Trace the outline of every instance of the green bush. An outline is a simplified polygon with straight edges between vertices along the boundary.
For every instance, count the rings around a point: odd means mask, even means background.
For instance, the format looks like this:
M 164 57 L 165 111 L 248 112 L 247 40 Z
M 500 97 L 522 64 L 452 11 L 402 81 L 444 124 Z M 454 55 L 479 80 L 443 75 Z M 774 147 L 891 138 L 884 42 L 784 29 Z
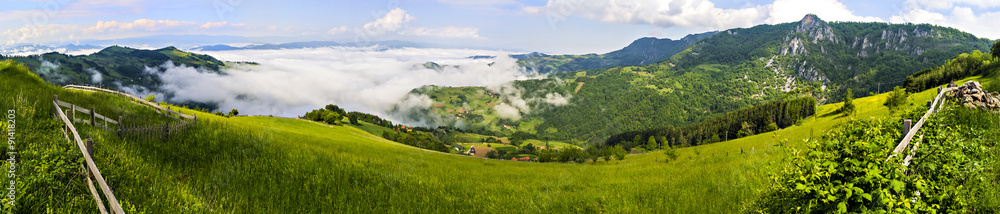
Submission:
M 911 208 L 915 205 L 910 199 L 917 196 L 913 193 L 916 185 L 922 185 L 907 177 L 902 172 L 899 157 L 886 161 L 897 139 L 901 136 L 897 124 L 892 120 L 874 120 L 870 121 L 852 120 L 821 139 L 807 142 L 808 149 L 804 151 L 793 150 L 790 164 L 772 177 L 774 191 L 764 196 L 759 205 L 768 213 L 833 213 L 856 212 L 862 213 L 883 212 L 894 212 L 898 208 Z
M 882 104 L 888 107 L 893 111 L 897 110 L 898 108 L 905 105 L 907 101 L 908 94 L 905 89 L 898 86 L 896 86 L 893 91 L 889 92 L 886 101 Z
M 761 212 L 772 213 L 946 213 L 997 212 L 1000 204 L 996 198 L 1000 195 L 994 182 L 1000 175 L 987 166 L 997 166 L 997 151 L 996 146 L 1000 133 L 1000 117 L 995 113 L 952 106 L 930 118 L 921 131 L 923 138 L 909 167 L 900 165 L 905 155 L 887 159 L 900 139 L 899 118 L 852 120 L 835 129 L 821 139 L 807 142 L 808 149 L 803 151 L 792 149 L 793 154 L 785 167 L 771 176 L 772 182 L 765 195 L 755 203 Z

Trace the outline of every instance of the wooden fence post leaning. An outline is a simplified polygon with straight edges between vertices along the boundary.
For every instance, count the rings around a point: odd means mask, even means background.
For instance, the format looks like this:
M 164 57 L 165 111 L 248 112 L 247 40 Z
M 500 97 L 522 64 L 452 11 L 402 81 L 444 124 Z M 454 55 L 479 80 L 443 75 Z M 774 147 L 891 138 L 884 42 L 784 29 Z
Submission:
M 95 109 L 96 108 L 92 107 L 90 113 L 91 117 L 90 124 L 92 126 L 96 126 L 95 123 L 96 116 Z
M 905 136 L 907 135 L 911 128 L 911 123 L 912 123 L 911 119 L 907 119 L 903 121 L 903 128 L 902 135 Z
M 94 152 L 93 145 L 93 140 L 89 138 L 87 139 L 86 140 L 86 147 L 87 151 L 86 151 L 93 159 L 93 150 Z

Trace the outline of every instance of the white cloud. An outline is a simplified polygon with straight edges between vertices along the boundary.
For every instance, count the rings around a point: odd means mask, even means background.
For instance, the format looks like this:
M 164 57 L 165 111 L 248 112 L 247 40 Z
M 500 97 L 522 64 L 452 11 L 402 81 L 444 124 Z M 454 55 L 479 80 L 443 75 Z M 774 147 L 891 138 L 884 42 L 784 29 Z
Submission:
M 942 9 L 949 9 L 959 5 L 975 6 L 979 8 L 989 8 L 1000 7 L 1000 1 L 994 0 L 908 0 L 907 3 L 909 7 L 916 9 L 929 9 L 933 10 Z
M 551 92 L 547 93 L 542 97 L 538 95 L 531 95 L 541 91 L 528 91 L 527 89 L 518 87 L 511 82 L 493 85 L 487 85 L 486 89 L 494 93 L 499 95 L 499 102 L 501 103 L 494 107 L 500 117 L 516 120 L 519 120 L 521 113 L 528 114 L 534 110 L 545 109 L 551 106 L 561 106 L 569 104 L 569 99 L 573 96 L 569 94 L 563 95 L 559 93 Z M 547 90 L 544 86 L 533 90 Z M 561 85 L 562 81 L 558 80 L 557 85 Z
M 408 95 L 411 90 L 426 85 L 453 86 L 475 86 L 494 85 L 527 78 L 530 74 L 516 64 L 516 60 L 506 57 L 490 60 L 476 60 L 466 58 L 473 55 L 507 55 L 493 51 L 407 48 L 378 51 L 374 47 L 364 48 L 330 47 L 321 48 L 278 50 L 251 50 L 204 52 L 225 61 L 252 61 L 261 63 L 256 66 L 237 66 L 227 70 L 227 75 L 202 72 L 192 68 L 169 64 L 161 66 L 169 71 L 159 74 L 166 84 L 162 87 L 176 96 L 169 100 L 175 102 L 191 101 L 219 103 L 221 109 L 235 108 L 247 114 L 270 114 L 284 116 L 302 115 L 308 110 L 322 107 L 327 104 L 336 104 L 349 110 L 367 112 L 391 119 L 397 122 L 404 121 L 412 125 L 430 125 L 429 121 L 419 121 L 392 113 L 392 107 L 407 108 L 431 107 L 430 98 Z M 445 66 L 439 70 L 427 69 L 419 65 L 430 60 L 445 65 L 459 65 L 459 67 Z
M 479 30 L 476 28 L 467 28 L 459 27 L 450 26 L 446 27 L 436 28 L 423 27 L 419 27 L 406 31 L 400 33 L 406 35 L 424 36 L 428 36 L 450 38 L 482 38 L 478 33 Z
M 243 24 L 242 23 L 238 24 L 231 24 L 226 21 L 221 21 L 223 22 L 207 22 L 201 25 L 200 28 L 205 29 L 218 28 L 230 26 L 234 26 L 236 27 L 243 26 Z
M 512 106 L 505 103 L 502 103 L 497 105 L 493 108 L 496 110 L 498 116 L 502 118 L 505 118 L 515 120 L 520 120 L 521 117 L 520 112 L 517 108 L 513 107 Z
M 511 8 L 518 8 L 519 6 L 523 6 L 523 4 L 515 0 L 438 0 L 438 2 L 449 4 L 461 7 L 462 9 L 483 10 L 487 10 L 501 12 L 510 12 Z
M 926 23 L 944 26 L 953 27 L 959 30 L 971 33 L 977 36 L 991 38 L 995 39 L 1000 37 L 1000 28 L 995 27 L 994 22 L 1000 19 L 1000 12 L 991 12 L 976 14 L 970 7 L 954 7 L 947 15 L 942 12 L 936 12 L 932 10 L 918 9 L 912 9 L 906 12 L 891 17 L 890 21 L 897 23 L 909 22 L 912 23 Z
M 90 39 L 122 38 L 132 36 L 146 36 L 161 33 L 204 33 L 205 30 L 217 29 L 234 28 L 242 27 L 243 23 L 215 22 L 202 22 L 204 23 L 186 21 L 164 20 L 139 19 L 131 22 L 105 21 L 99 21 L 92 26 L 88 26 L 61 24 L 50 24 L 30 25 L 14 29 L 8 29 L 0 33 L 5 38 L 7 38 L 6 45 L 22 42 L 33 42 L 37 43 L 42 42 Z
M 427 37 L 456 38 L 482 38 L 478 33 L 480 29 L 474 28 L 450 26 L 440 27 L 406 27 L 405 24 L 417 18 L 409 14 L 404 10 L 397 7 L 382 17 L 371 22 L 364 24 L 361 29 L 363 34 L 371 36 L 379 35 L 392 32 L 402 35 L 407 35 Z M 346 26 L 341 27 L 332 29 L 327 33 L 334 34 L 348 30 Z M 448 3 L 461 4 L 468 3 L 463 1 L 448 2 Z
M 766 7 L 752 7 L 737 9 L 726 9 L 718 8 L 710 0 L 628 0 L 606 1 L 560 0 L 551 0 L 543 7 L 525 7 L 523 12 L 542 15 L 552 23 L 562 20 L 569 16 L 579 16 L 608 23 L 645 24 L 663 27 L 692 27 L 710 29 L 726 29 L 736 27 L 747 27 L 762 22 L 768 11 Z
M 230 26 L 242 26 L 242 24 L 231 24 L 225 21 L 221 22 L 211 22 L 199 23 L 187 21 L 161 20 L 140 19 L 132 22 L 100 21 L 94 26 L 87 28 L 82 31 L 85 33 L 91 33 L 96 32 L 101 33 L 105 32 L 126 31 L 157 31 L 181 28 L 182 27 L 187 27 L 191 28 L 197 26 L 198 28 L 205 29 L 218 28 Z
M 326 33 L 330 34 L 337 34 L 345 32 L 349 30 L 350 29 L 346 26 L 339 26 L 341 27 L 336 27 L 331 29 Z
M 770 7 L 770 16 L 765 22 L 775 24 L 779 23 L 794 22 L 801 20 L 807 14 L 815 14 L 821 19 L 828 21 L 848 21 L 871 22 L 884 22 L 883 19 L 876 17 L 857 16 L 843 4 L 836 0 L 811 0 L 807 1 L 795 0 L 776 0 Z
M 92 68 L 89 68 L 85 69 L 85 71 L 91 74 L 91 81 L 96 84 L 102 82 L 102 75 L 96 70 Z
M 98 21 L 96 25 L 83 30 L 87 33 L 99 32 L 97 33 L 120 31 L 142 30 L 151 31 L 162 30 L 162 29 L 188 25 L 194 25 L 197 23 L 184 21 L 160 20 L 140 19 L 132 22 L 102 21 Z
M 736 9 L 724 9 L 717 7 L 711 0 L 626 0 L 604 1 L 562 0 L 549 0 L 545 6 L 537 7 L 526 7 L 522 10 L 527 13 L 541 15 L 553 23 L 560 21 L 569 16 L 577 16 L 609 23 L 644 24 L 667 28 L 680 27 L 713 30 L 720 30 L 739 27 L 748 27 L 765 23 L 779 23 L 800 21 L 806 14 L 812 13 L 827 21 L 884 21 L 877 17 L 857 16 L 843 4 L 836 0 L 812 0 L 808 1 L 794 0 L 777 0 L 770 4 L 755 6 L 748 6 Z
M 401 28 L 403 24 L 411 21 L 416 18 L 406 13 L 406 11 L 401 9 L 397 7 L 389 12 L 384 16 L 372 22 L 367 23 L 363 25 L 363 29 L 367 33 L 371 35 L 377 35 L 395 31 Z

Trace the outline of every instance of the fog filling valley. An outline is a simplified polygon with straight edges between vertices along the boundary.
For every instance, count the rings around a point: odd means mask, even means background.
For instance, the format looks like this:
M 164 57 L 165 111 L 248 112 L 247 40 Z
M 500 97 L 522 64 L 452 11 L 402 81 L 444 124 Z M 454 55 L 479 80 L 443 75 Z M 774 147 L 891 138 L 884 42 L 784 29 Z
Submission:
M 541 77 L 517 65 L 516 60 L 499 51 L 412 48 L 392 49 L 341 47 L 268 50 L 200 51 L 224 61 L 252 61 L 260 65 L 238 65 L 223 70 L 226 74 L 221 75 L 184 66 L 164 65 L 158 68 L 147 68 L 147 73 L 156 70 L 165 70 L 160 75 L 163 82 L 161 89 L 173 94 L 166 100 L 174 103 L 197 102 L 218 104 L 220 110 L 227 113 L 229 109 L 238 109 L 241 114 L 293 117 L 330 104 L 335 104 L 349 111 L 359 111 L 374 114 L 394 121 L 410 125 L 431 126 L 439 125 L 440 121 L 422 119 L 402 115 L 411 109 L 428 109 L 433 103 L 426 95 L 409 95 L 410 90 L 426 85 L 451 86 L 487 86 L 496 88 L 512 81 Z M 439 69 L 430 69 L 423 66 L 424 62 L 434 62 L 443 66 Z M 501 56 L 494 59 L 469 59 L 474 55 L 490 55 Z M 512 109 L 497 109 L 508 115 Z

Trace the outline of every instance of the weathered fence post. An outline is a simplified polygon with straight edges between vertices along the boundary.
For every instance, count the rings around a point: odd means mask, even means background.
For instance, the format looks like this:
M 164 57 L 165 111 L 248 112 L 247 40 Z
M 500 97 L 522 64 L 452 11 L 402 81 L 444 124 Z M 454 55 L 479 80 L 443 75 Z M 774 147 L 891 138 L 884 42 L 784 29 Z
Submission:
M 58 95 L 56 94 L 54 94 L 54 101 L 58 101 Z
M 907 135 L 911 128 L 911 119 L 905 119 L 903 122 L 903 131 L 902 131 L 904 138 Z
M 96 109 L 92 107 L 90 110 L 91 116 L 90 125 L 92 126 L 96 126 L 95 123 L 96 115 L 95 110 Z
M 87 139 L 86 140 L 86 146 L 87 152 L 92 159 L 93 157 L 93 150 L 94 152 L 93 145 L 93 140 L 89 138 Z
M 933 103 L 933 101 L 929 100 L 926 102 L 927 107 L 930 107 L 928 108 L 932 107 Z
M 119 134 L 120 136 L 123 129 L 123 125 L 124 125 L 122 121 L 122 116 L 119 116 L 118 122 Z
M 70 105 L 72 109 L 71 114 L 72 112 L 72 118 L 70 118 L 75 120 L 76 116 L 75 118 L 76 109 L 76 105 L 70 104 Z M 73 122 L 72 119 L 71 122 Z

